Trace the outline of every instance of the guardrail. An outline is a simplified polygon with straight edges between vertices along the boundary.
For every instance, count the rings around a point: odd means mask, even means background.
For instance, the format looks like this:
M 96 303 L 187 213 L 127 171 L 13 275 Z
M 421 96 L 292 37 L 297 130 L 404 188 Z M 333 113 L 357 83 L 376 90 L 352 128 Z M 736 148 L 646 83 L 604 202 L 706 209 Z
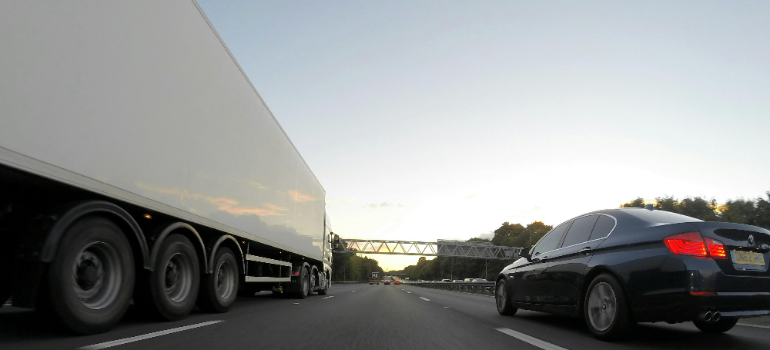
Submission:
M 469 282 L 411 282 L 406 285 L 411 285 L 421 287 L 454 291 L 491 295 L 495 295 L 495 282 L 475 282 L 477 283 Z

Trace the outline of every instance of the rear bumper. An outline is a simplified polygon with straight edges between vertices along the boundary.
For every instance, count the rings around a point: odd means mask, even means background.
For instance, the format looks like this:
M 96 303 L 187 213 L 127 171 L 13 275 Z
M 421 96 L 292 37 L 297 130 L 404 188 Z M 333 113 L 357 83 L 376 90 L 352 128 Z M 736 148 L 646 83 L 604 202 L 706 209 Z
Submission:
M 642 297 L 642 302 L 635 303 L 634 317 L 639 322 L 660 321 L 670 321 L 674 322 L 691 321 L 702 311 L 719 311 L 723 317 L 743 318 L 770 315 L 770 277 L 760 276 L 734 276 L 724 274 L 713 260 L 692 258 L 671 257 L 667 262 L 667 266 L 672 266 L 670 260 L 678 260 L 672 265 L 678 265 L 682 269 L 676 274 L 680 276 L 679 281 L 671 288 L 664 290 L 650 291 Z M 716 295 L 692 295 L 691 292 L 715 292 Z

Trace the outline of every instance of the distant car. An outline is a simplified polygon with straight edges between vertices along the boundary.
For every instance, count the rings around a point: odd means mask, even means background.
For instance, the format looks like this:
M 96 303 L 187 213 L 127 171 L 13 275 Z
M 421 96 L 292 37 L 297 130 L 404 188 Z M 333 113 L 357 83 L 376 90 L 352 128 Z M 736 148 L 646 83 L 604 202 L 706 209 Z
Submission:
M 454 280 L 454 282 L 465 282 L 462 280 Z
M 496 280 L 496 303 L 499 314 L 514 315 L 518 308 L 556 313 L 585 318 L 588 329 L 598 338 L 615 338 L 638 322 L 692 322 L 705 333 L 721 333 L 732 329 L 740 318 L 770 314 L 770 271 L 770 231 L 756 226 L 718 222 L 706 222 L 690 217 L 665 211 L 636 208 L 624 208 L 597 211 L 571 219 L 553 228 L 529 251 L 524 251 L 521 258 L 502 270 Z
M 462 281 L 465 282 L 473 282 L 473 278 L 466 278 Z
M 384 285 L 390 285 L 391 281 L 387 280 L 383 281 Z
M 442 279 L 441 282 L 451 282 L 451 280 L 449 279 Z
M 394 281 L 395 286 L 396 285 L 400 285 L 402 282 L 399 280 L 395 280 L 397 281 Z
M 379 281 L 375 279 L 371 279 L 369 282 L 370 285 L 376 284 L 379 285 Z
M 489 282 L 486 279 L 482 278 L 476 278 L 471 281 L 474 283 L 480 283 Z

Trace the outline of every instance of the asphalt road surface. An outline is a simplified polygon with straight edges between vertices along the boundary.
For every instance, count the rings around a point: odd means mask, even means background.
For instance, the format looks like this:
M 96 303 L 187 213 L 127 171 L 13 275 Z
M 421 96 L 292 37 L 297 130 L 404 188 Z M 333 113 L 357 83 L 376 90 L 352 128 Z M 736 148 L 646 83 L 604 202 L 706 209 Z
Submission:
M 513 317 L 500 316 L 495 310 L 494 297 L 400 285 L 336 284 L 326 296 L 315 295 L 304 300 L 276 297 L 269 293 L 259 293 L 255 297 L 239 298 L 232 310 L 224 314 L 209 314 L 196 311 L 181 322 L 159 322 L 148 319 L 131 309 L 122 323 L 108 333 L 90 336 L 78 336 L 67 332 L 46 317 L 31 311 L 8 307 L 0 308 L 0 349 L 102 349 L 173 349 L 450 349 L 600 349 L 741 349 L 770 349 L 770 327 L 739 325 L 726 334 L 710 335 L 701 333 L 690 323 L 673 325 L 663 324 L 640 324 L 621 342 L 603 342 L 592 338 L 580 320 L 534 312 L 520 311 Z

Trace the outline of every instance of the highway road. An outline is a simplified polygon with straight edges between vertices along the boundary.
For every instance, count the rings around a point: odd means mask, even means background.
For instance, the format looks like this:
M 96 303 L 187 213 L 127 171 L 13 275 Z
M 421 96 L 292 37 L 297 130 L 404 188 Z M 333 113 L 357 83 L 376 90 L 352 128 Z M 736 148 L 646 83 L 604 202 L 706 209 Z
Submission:
M 316 295 L 304 300 L 276 297 L 269 293 L 259 293 L 253 297 L 240 298 L 228 314 L 210 314 L 197 311 L 181 322 L 159 322 L 148 319 L 131 309 L 122 323 L 108 333 L 90 336 L 72 335 L 34 312 L 10 307 L 0 308 L 0 349 L 98 349 L 102 348 L 123 349 L 288 349 L 314 348 L 319 349 L 545 349 L 551 350 L 566 349 L 741 349 L 770 349 L 770 327 L 739 325 L 725 335 L 708 335 L 701 333 L 690 323 L 673 325 L 663 324 L 640 324 L 625 341 L 609 343 L 592 338 L 579 320 L 533 312 L 520 311 L 513 317 L 500 316 L 495 310 L 494 297 L 400 285 L 335 284 L 327 296 Z

